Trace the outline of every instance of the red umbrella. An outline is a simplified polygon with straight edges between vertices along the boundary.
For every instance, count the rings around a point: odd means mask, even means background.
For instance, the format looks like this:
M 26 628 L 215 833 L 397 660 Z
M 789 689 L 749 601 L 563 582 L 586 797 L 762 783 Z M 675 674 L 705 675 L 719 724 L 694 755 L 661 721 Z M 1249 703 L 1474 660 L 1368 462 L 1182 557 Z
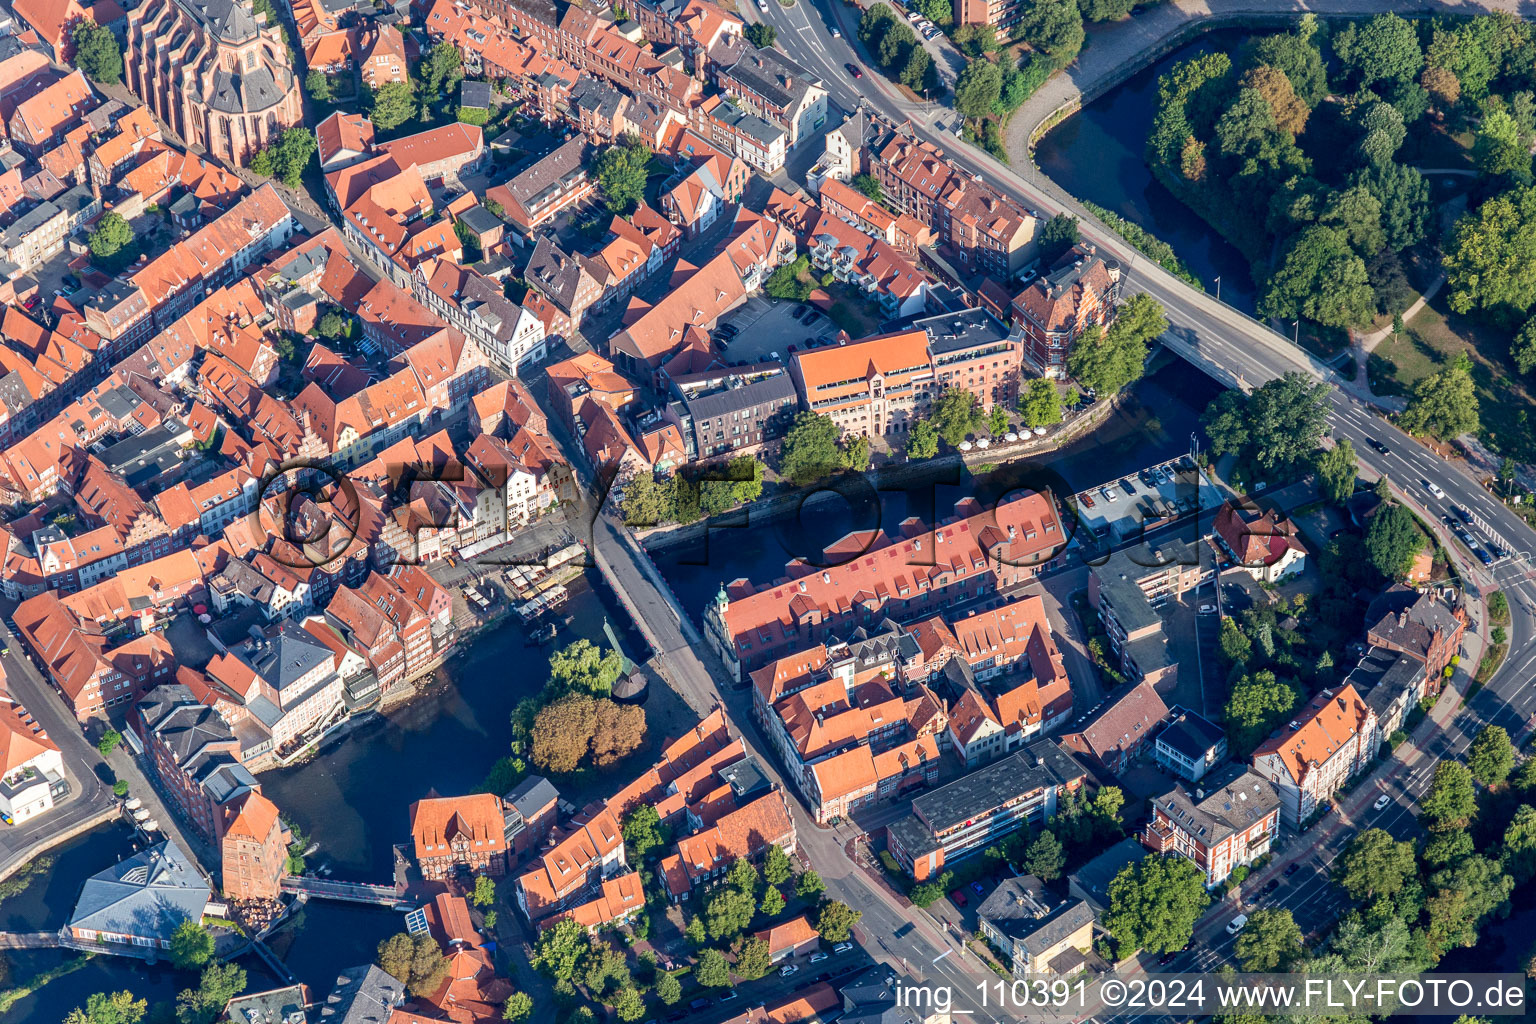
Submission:
M 207 607 L 202 604 L 196 604 L 193 608 L 194 613 L 200 615 L 207 612 Z

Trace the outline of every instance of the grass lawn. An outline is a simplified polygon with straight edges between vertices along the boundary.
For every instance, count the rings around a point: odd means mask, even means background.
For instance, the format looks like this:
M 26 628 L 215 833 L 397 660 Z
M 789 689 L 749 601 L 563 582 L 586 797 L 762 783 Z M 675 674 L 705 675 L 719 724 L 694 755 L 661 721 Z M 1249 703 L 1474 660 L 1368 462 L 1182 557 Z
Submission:
M 823 289 L 832 297 L 833 304 L 825 313 L 837 326 L 846 331 L 851 339 L 856 340 L 873 335 L 884 318 L 876 306 L 840 282 L 835 282 L 830 286 Z
M 1492 326 L 1448 312 L 1442 293 L 1408 322 L 1404 334 L 1383 340 L 1371 355 L 1369 372 L 1372 388 L 1379 395 L 1408 394 L 1417 381 L 1434 372 L 1459 352 L 1467 352 L 1473 362 L 1473 373 L 1481 408 L 1481 439 L 1499 452 L 1527 462 L 1536 459 L 1536 442 L 1527 418 L 1536 396 L 1529 381 L 1517 373 L 1509 358 L 1510 334 Z

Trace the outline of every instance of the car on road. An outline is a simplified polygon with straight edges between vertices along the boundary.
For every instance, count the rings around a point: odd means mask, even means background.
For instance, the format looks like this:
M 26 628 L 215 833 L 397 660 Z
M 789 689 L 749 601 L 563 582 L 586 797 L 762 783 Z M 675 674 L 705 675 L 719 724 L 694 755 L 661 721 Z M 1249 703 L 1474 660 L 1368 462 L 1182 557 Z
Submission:
M 862 70 L 856 65 L 852 63 L 846 63 L 845 67 L 852 76 L 856 79 L 862 79 L 863 75 Z
M 1157 961 L 1160 966 L 1167 966 L 1181 954 L 1184 950 L 1174 950 L 1170 951 L 1166 951 L 1160 954 Z
M 1484 549 L 1480 547 L 1474 547 L 1473 554 L 1486 566 L 1491 566 L 1494 562 L 1494 558 Z
M 798 965 L 790 964 L 782 967 L 779 973 L 781 977 L 788 977 L 798 972 L 799 968 Z
M 1380 811 L 1388 806 L 1391 802 L 1390 796 L 1386 794 L 1382 794 L 1373 804 L 1374 811 Z
M 834 954 L 842 954 L 853 950 L 854 946 L 852 942 L 845 941 L 837 944 L 834 948 Z
M 1248 922 L 1248 915 L 1240 914 L 1226 926 L 1226 930 L 1229 935 L 1236 935 L 1245 927 Z
M 1471 524 L 1473 521 L 1473 517 L 1470 511 L 1463 505 L 1457 504 L 1453 506 L 1453 510 L 1456 516 L 1465 523 Z
M 1198 609 L 1198 614 L 1214 614 L 1217 610 L 1215 604 L 1201 604 Z
M 1285 877 L 1290 877 L 1301 870 L 1302 865 L 1298 862 L 1294 862 L 1287 866 L 1283 873 Z
M 950 895 L 953 902 L 958 906 L 962 907 L 967 905 L 967 898 L 963 890 L 956 888 Z
M 840 39 L 841 35 L 840 30 L 836 28 L 831 28 L 830 33 L 831 37 L 835 39 Z
M 1273 879 L 1265 885 L 1261 891 L 1261 895 L 1268 896 L 1274 893 L 1280 887 L 1280 881 L 1277 879 Z
M 818 952 L 810 957 L 809 962 L 813 964 L 828 960 L 828 954 Z
M 1373 449 L 1379 453 L 1385 455 L 1391 454 L 1391 449 L 1385 444 L 1376 438 L 1368 437 L 1366 439 L 1368 445 Z
M 1422 483 L 1426 490 L 1432 495 L 1437 498 L 1442 499 L 1446 497 L 1445 492 L 1435 483 L 1431 481 L 1425 480 Z

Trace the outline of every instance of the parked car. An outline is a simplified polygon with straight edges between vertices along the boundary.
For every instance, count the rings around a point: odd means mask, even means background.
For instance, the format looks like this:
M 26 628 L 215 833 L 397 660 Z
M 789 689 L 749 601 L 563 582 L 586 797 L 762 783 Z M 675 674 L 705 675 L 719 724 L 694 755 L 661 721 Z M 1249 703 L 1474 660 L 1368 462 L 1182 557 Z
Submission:
M 971 888 L 976 894 L 981 895 L 985 893 L 985 886 L 979 881 L 971 883 Z
M 1236 935 L 1245 927 L 1248 922 L 1248 915 L 1240 914 L 1226 926 L 1226 930 L 1229 935 Z
M 799 968 L 798 965 L 792 964 L 783 966 L 779 973 L 781 977 L 788 977 L 798 972 Z
M 1298 862 L 1294 862 L 1287 866 L 1283 873 L 1285 877 L 1290 877 L 1301 870 L 1302 865 Z
M 1198 613 L 1203 614 L 1214 614 L 1217 610 L 1215 604 L 1201 604 L 1198 609 Z
M 1373 804 L 1373 810 L 1380 811 L 1387 807 L 1391 802 L 1390 796 L 1386 794 L 1382 794 Z
M 840 31 L 836 28 L 831 28 L 830 33 L 831 37 L 835 39 L 840 39 L 841 35 Z
M 837 944 L 833 949 L 834 954 L 842 954 L 853 950 L 854 946 L 852 942 L 846 941 Z
M 958 906 L 967 906 L 967 897 L 963 890 L 957 889 L 950 893 L 951 900 Z
M 828 960 L 829 954 L 819 952 L 814 954 L 810 957 L 809 962 L 813 964 Z
M 1261 891 L 1261 895 L 1268 896 L 1274 893 L 1280 887 L 1280 881 L 1277 879 L 1272 879 L 1265 885 Z

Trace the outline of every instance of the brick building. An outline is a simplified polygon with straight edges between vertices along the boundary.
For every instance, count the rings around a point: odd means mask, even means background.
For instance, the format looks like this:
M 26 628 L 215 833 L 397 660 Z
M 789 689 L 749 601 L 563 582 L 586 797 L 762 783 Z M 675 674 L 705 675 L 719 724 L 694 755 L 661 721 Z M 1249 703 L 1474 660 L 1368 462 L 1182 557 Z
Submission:
M 1029 284 L 1014 298 L 1012 306 L 1015 322 L 1022 328 L 1024 355 L 1045 376 L 1063 377 L 1071 344 L 1088 328 L 1108 324 L 1113 317 L 1120 290 L 1121 269 L 1117 261 L 1099 256 L 1092 246 L 1081 245 L 1068 252 L 1051 268 Z
M 1239 866 L 1249 865 L 1269 852 L 1279 829 L 1280 800 L 1274 786 L 1246 765 L 1233 765 L 1208 778 L 1192 795 L 1186 783 L 1178 781 L 1170 791 L 1151 798 L 1152 816 L 1140 836 L 1144 845 L 1158 854 L 1178 854 L 1194 862 L 1203 871 L 1208 888 L 1219 885 Z
M 414 802 L 409 810 L 415 857 L 424 877 L 430 880 L 444 880 L 461 871 L 498 877 L 506 871 L 506 825 L 501 798 L 493 794 L 475 794 L 468 796 L 447 798 L 431 797 Z

